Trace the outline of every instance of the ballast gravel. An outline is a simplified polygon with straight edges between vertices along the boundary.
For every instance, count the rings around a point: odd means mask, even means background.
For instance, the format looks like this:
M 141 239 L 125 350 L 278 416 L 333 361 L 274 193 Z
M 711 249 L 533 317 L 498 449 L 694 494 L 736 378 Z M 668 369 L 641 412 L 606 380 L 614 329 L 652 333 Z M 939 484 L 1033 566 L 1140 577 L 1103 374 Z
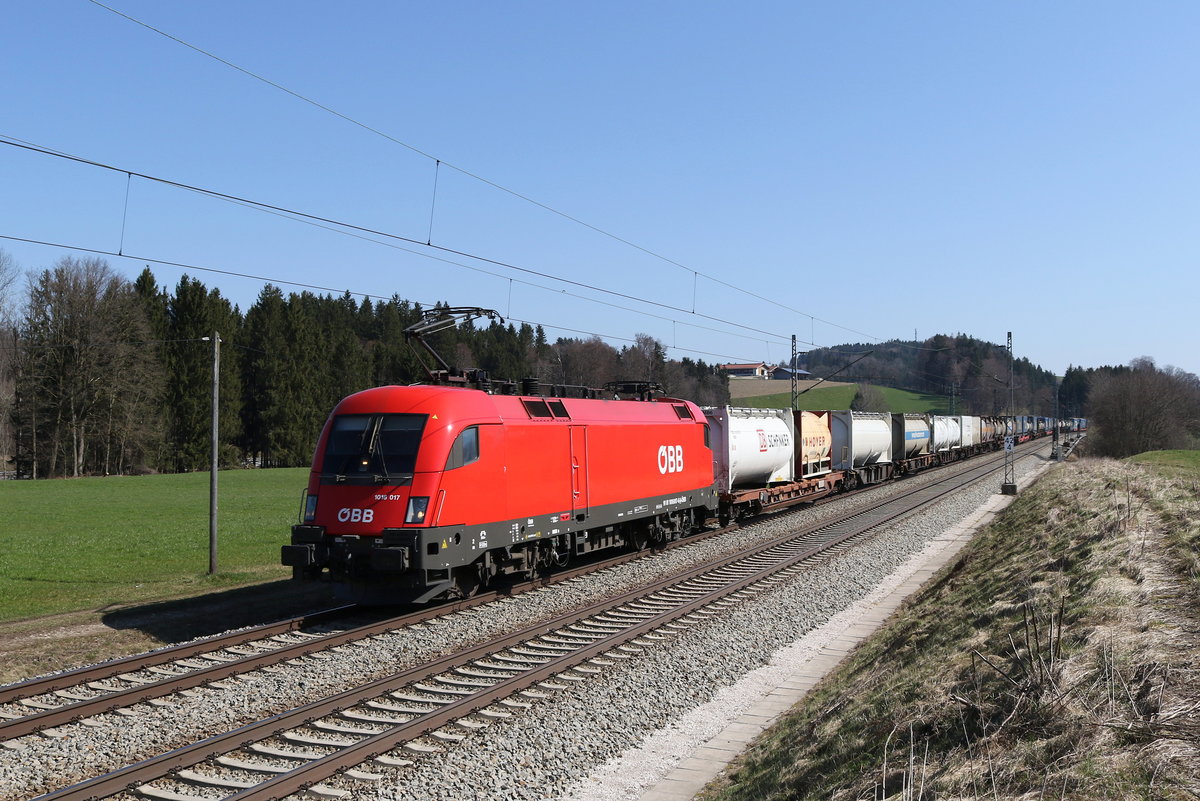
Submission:
M 404 768 L 370 767 L 383 778 L 370 782 L 342 777 L 325 782 L 363 800 L 570 798 L 574 801 L 633 799 L 674 764 L 670 756 L 647 754 L 624 764 L 614 761 L 659 731 L 660 748 L 678 748 L 738 713 L 750 691 L 737 682 L 809 632 L 861 599 L 933 538 L 969 515 L 996 492 L 998 478 L 959 492 L 927 511 L 892 524 L 868 540 L 720 616 L 666 638 L 580 682 L 570 682 L 511 718 L 499 721 L 429 755 L 402 754 L 416 763 Z M 365 683 L 444 654 L 474 646 L 596 600 L 617 595 L 867 502 L 864 492 L 825 506 L 773 517 L 739 531 L 564 583 L 273 667 L 43 733 L 5 742 L 0 750 L 0 799 L 30 798 Z M 902 493 L 947 474 L 941 470 L 870 490 L 871 495 Z M 1043 459 L 1021 458 L 1016 463 L 1017 478 L 1044 464 Z M 687 715 L 705 704 L 706 716 Z

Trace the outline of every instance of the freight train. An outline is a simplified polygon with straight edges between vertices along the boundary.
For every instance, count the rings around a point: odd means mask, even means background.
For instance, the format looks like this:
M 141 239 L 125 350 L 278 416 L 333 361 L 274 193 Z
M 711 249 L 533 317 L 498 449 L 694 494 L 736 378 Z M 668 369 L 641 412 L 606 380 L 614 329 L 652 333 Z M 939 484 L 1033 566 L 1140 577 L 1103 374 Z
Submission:
M 503 576 L 531 576 L 603 549 L 644 548 L 686 536 L 715 519 L 724 522 L 880 482 L 968 456 L 1060 430 L 1083 430 L 1086 420 L 1058 421 L 1043 417 L 987 417 L 777 409 L 701 408 L 689 401 L 664 397 L 639 400 L 537 395 L 531 385 L 509 396 L 456 385 L 385 386 L 353 394 L 337 404 L 319 437 L 301 516 L 280 558 L 299 580 L 334 580 L 344 598 L 362 603 L 415 603 L 469 596 Z

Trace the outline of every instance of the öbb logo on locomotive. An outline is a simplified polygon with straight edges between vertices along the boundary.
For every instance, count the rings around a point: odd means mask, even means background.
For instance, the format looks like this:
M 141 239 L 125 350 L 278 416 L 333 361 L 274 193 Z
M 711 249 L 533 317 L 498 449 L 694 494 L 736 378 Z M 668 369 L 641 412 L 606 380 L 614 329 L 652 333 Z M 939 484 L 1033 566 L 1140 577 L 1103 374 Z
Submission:
M 341 522 L 369 523 L 374 521 L 374 509 L 350 508 L 342 507 L 337 514 L 337 519 Z
M 679 445 L 664 445 L 659 447 L 658 452 L 658 467 L 660 474 L 676 473 L 683 472 L 684 468 L 683 446 Z

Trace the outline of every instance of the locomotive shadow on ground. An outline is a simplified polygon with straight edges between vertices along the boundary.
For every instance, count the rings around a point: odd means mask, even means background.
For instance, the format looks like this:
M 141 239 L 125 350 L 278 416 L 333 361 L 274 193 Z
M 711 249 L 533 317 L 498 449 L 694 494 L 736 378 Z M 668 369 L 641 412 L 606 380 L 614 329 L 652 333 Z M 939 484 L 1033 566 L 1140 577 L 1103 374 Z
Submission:
M 232 629 L 256 625 L 298 616 L 337 605 L 330 585 L 297 585 L 288 579 L 255 585 L 228 589 L 189 598 L 124 607 L 101 613 L 101 623 L 114 630 L 136 629 L 165 643 L 179 642 L 220 633 Z

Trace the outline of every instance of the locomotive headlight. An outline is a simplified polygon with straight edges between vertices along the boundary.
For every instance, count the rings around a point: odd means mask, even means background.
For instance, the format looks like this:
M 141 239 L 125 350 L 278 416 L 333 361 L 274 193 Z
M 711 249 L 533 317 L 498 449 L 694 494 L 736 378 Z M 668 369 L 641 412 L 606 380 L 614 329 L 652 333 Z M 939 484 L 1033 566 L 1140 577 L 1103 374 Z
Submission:
M 314 521 L 317 504 L 318 496 L 314 495 L 307 495 L 304 514 L 304 522 L 308 523 Z
M 410 497 L 407 508 L 405 522 L 411 524 L 424 522 L 429 502 L 429 497 L 425 496 L 419 497 Z

